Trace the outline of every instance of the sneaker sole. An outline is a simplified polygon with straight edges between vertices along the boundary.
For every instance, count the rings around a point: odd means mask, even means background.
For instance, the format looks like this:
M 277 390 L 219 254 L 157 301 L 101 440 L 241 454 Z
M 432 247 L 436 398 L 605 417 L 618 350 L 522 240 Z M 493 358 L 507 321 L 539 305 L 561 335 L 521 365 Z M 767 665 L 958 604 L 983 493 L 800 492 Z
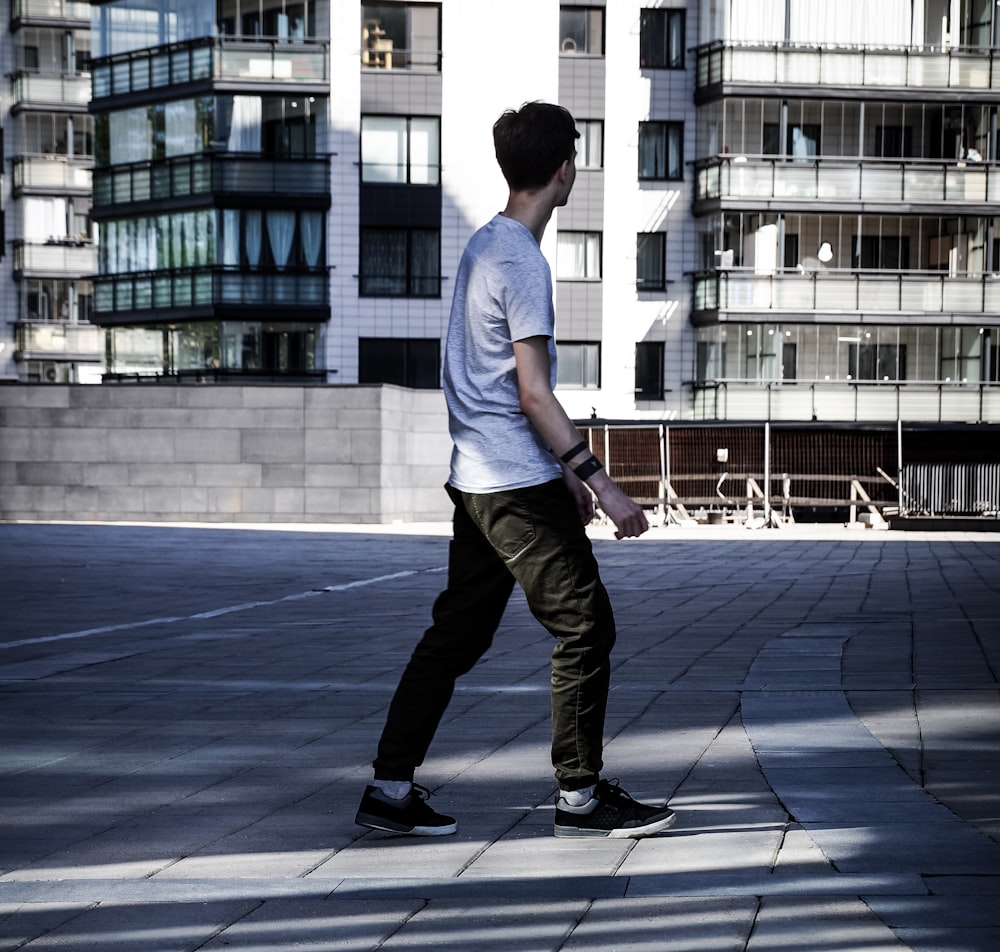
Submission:
M 642 838 L 656 835 L 673 825 L 676 820 L 676 813 L 669 816 L 641 827 L 633 828 L 621 828 L 609 830 L 556 825 L 554 829 L 554 835 L 558 837 L 599 837 L 615 839 L 624 838 Z
M 356 824 L 370 829 L 404 835 L 425 836 L 442 836 L 457 833 L 457 822 L 440 826 L 418 826 L 410 827 L 368 814 L 358 813 L 355 818 Z

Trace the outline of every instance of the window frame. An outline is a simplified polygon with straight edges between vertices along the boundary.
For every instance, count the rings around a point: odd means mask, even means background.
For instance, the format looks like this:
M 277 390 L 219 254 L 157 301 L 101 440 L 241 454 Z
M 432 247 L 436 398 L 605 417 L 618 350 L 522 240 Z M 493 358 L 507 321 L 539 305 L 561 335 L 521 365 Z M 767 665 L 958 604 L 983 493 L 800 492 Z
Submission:
M 412 226 L 368 226 L 362 225 L 359 230 L 358 255 L 358 296 L 365 298 L 408 298 L 437 299 L 441 297 L 441 229 Z M 403 275 L 383 275 L 367 274 L 365 268 L 365 254 L 366 238 L 376 233 L 388 233 L 402 234 L 405 239 L 404 257 L 405 255 L 404 271 Z M 414 237 L 419 233 L 436 234 L 437 275 L 422 275 L 414 273 Z M 397 292 L 366 288 L 366 282 L 380 279 L 402 281 L 402 290 Z M 418 282 L 433 281 L 434 289 L 427 293 L 417 292 Z
M 603 280 L 603 232 L 571 229 L 557 231 L 557 240 L 556 279 L 560 281 L 570 281 L 597 282 Z M 571 236 L 580 236 L 582 240 L 582 248 L 575 250 L 574 255 L 582 250 L 583 274 L 577 273 L 568 274 L 564 269 L 565 261 L 562 250 L 565 244 L 565 239 Z M 589 273 L 589 267 L 591 260 L 589 238 L 596 239 L 596 274 Z
M 601 341 L 557 340 L 556 344 L 557 354 L 557 388 L 561 389 L 584 390 L 596 390 L 601 388 Z M 579 348 L 581 357 L 580 362 L 581 372 L 579 380 L 567 381 L 564 376 L 567 353 L 567 348 Z M 588 371 L 592 366 L 594 372 L 592 376 Z
M 664 386 L 665 344 L 661 341 L 645 341 L 635 343 L 635 382 L 634 397 L 635 401 L 656 401 L 663 400 L 666 391 Z M 644 354 L 649 355 L 653 362 L 649 364 L 649 358 L 639 356 Z
M 579 136 L 577 140 L 577 149 L 576 166 L 578 170 L 600 170 L 604 168 L 604 119 L 576 119 L 576 125 Z M 587 132 L 595 128 L 599 134 L 599 160 L 596 164 L 589 160 L 591 151 L 590 144 L 591 140 Z
M 403 115 L 380 113 L 366 113 L 361 116 L 359 143 L 359 176 L 361 184 L 365 186 L 395 186 L 404 185 L 420 188 L 424 187 L 435 188 L 441 186 L 441 117 L 432 115 Z M 403 169 L 403 180 L 393 180 L 367 179 L 365 175 L 366 166 L 365 155 L 365 120 L 395 120 L 404 124 L 405 150 L 405 158 L 402 164 L 395 164 L 394 169 Z M 413 182 L 413 125 L 414 121 L 436 123 L 435 144 L 437 164 L 423 166 L 427 178 L 433 180 Z M 366 163 L 371 167 L 380 168 L 385 163 Z
M 603 57 L 606 53 L 606 9 L 601 6 L 571 6 L 561 5 L 559 11 L 560 16 L 559 29 L 560 38 L 559 47 L 559 56 L 582 56 Z M 575 14 L 584 14 L 584 49 L 580 49 L 575 43 L 574 37 L 569 34 L 573 31 L 564 28 L 563 17 Z M 599 37 L 593 37 L 594 25 L 592 20 L 593 16 L 599 16 Z M 567 47 L 567 40 L 574 42 L 572 47 Z M 598 49 L 594 49 L 596 38 Z
M 667 285 L 666 272 L 666 232 L 657 231 L 655 232 L 638 232 L 636 236 L 636 285 L 637 291 L 664 291 Z M 650 254 L 656 258 L 659 267 L 658 273 L 648 277 L 642 273 L 643 257 L 643 244 L 655 245 Z
M 362 337 L 358 337 L 358 384 L 375 384 L 384 383 L 416 389 L 428 390 L 441 388 L 441 338 Z M 378 363 L 379 356 L 385 362 L 395 359 L 402 365 L 402 375 L 379 373 L 370 374 L 365 371 L 373 363 Z M 434 351 L 434 367 L 432 371 L 428 365 L 421 367 L 416 366 L 429 355 L 421 351 Z M 382 347 L 389 351 L 394 344 L 399 350 L 399 355 L 385 354 L 377 355 L 374 351 Z M 364 351 L 370 348 L 374 352 L 365 355 Z M 434 380 L 433 385 L 429 384 L 428 380 Z M 385 379 L 390 376 L 395 379 Z
M 638 144 L 638 178 L 640 182 L 683 181 L 684 155 L 684 125 L 683 121 L 663 120 L 648 120 L 639 123 Z M 663 167 L 661 175 L 659 169 L 654 169 L 654 174 L 643 174 L 644 148 L 644 131 L 648 135 L 653 132 L 659 132 L 662 139 Z M 676 148 L 677 159 L 675 168 L 670 167 L 670 150 L 671 138 L 674 133 L 677 137 Z
M 639 45 L 640 69 L 662 69 L 681 70 L 685 69 L 686 10 L 677 8 L 643 8 L 640 12 L 640 40 Z M 680 37 L 679 48 L 673 55 L 671 41 L 674 24 L 679 21 L 680 25 L 677 29 Z M 651 57 L 650 53 L 658 54 Z

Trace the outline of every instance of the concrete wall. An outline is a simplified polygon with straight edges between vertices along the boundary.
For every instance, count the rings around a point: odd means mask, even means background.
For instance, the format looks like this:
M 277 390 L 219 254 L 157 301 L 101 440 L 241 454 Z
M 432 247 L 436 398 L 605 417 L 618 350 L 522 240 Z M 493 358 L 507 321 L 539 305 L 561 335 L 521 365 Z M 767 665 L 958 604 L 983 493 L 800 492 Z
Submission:
M 0 386 L 0 519 L 324 523 L 440 520 L 451 516 L 443 485 L 447 477 L 450 448 L 444 399 L 440 391 L 413 391 L 391 386 L 312 387 L 290 386 L 65 386 L 19 384 Z

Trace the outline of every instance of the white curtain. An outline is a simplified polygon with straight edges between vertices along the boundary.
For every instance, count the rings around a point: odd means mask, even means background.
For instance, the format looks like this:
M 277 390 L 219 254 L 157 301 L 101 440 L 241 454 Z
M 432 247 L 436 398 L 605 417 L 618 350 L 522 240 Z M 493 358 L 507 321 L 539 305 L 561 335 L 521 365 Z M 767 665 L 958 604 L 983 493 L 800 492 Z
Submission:
M 753 42 L 766 41 L 771 42 L 784 36 L 785 14 L 785 0 L 731 0 L 729 39 L 736 42 Z M 823 7 L 828 0 L 804 0 L 808 3 Z
M 361 146 L 362 180 L 366 182 L 393 183 L 406 184 L 406 119 L 402 117 L 364 117 L 362 121 Z
M 181 100 L 166 103 L 165 110 L 165 148 L 167 156 L 182 155 L 195 151 L 194 144 L 197 138 L 196 133 L 196 125 L 197 121 L 195 104 L 194 100 Z
M 108 117 L 109 124 L 110 160 L 113 165 L 147 160 L 152 157 L 152 141 L 147 110 L 143 107 L 111 112 Z
M 258 210 L 248 210 L 245 214 L 244 222 L 245 234 L 245 245 L 249 266 L 255 267 L 259 266 L 262 237 L 262 212 Z
M 21 199 L 24 211 L 24 232 L 22 237 L 29 240 L 46 240 L 50 238 L 60 238 L 67 235 L 67 200 L 62 198 L 25 197 Z
M 858 45 L 872 45 L 872 37 L 878 37 L 878 45 L 886 47 L 905 46 L 911 42 L 911 0 L 789 0 L 790 12 L 790 38 L 793 42 L 851 46 Z M 734 0 L 734 9 L 741 5 L 739 0 Z
M 439 120 L 435 118 L 421 119 L 415 118 L 410 121 L 410 183 L 415 184 L 437 185 L 439 178 L 439 134 L 438 130 Z
M 228 266 L 238 266 L 240 262 L 239 258 L 240 236 L 240 214 L 238 209 L 224 209 L 223 214 L 223 257 L 222 264 Z
M 259 152 L 261 147 L 262 103 L 260 97 L 250 96 L 234 96 L 228 148 L 232 152 Z
M 324 216 L 322 212 L 302 212 L 300 225 L 302 245 L 307 266 L 314 269 L 318 266 L 321 247 L 321 241 Z
M 295 225 L 295 213 L 290 211 L 268 210 L 267 215 L 267 230 L 272 253 L 276 266 L 280 269 L 287 266 Z

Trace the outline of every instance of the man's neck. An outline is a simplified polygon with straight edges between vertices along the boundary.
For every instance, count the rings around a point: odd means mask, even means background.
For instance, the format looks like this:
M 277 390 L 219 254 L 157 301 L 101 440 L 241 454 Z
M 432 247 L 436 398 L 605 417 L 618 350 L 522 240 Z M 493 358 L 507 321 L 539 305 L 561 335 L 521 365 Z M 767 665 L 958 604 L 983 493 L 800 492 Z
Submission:
M 532 234 L 537 242 L 541 244 L 543 234 L 550 219 L 554 206 L 545 189 L 538 192 L 525 192 L 519 191 L 510 193 L 507 205 L 501 214 L 524 225 Z

